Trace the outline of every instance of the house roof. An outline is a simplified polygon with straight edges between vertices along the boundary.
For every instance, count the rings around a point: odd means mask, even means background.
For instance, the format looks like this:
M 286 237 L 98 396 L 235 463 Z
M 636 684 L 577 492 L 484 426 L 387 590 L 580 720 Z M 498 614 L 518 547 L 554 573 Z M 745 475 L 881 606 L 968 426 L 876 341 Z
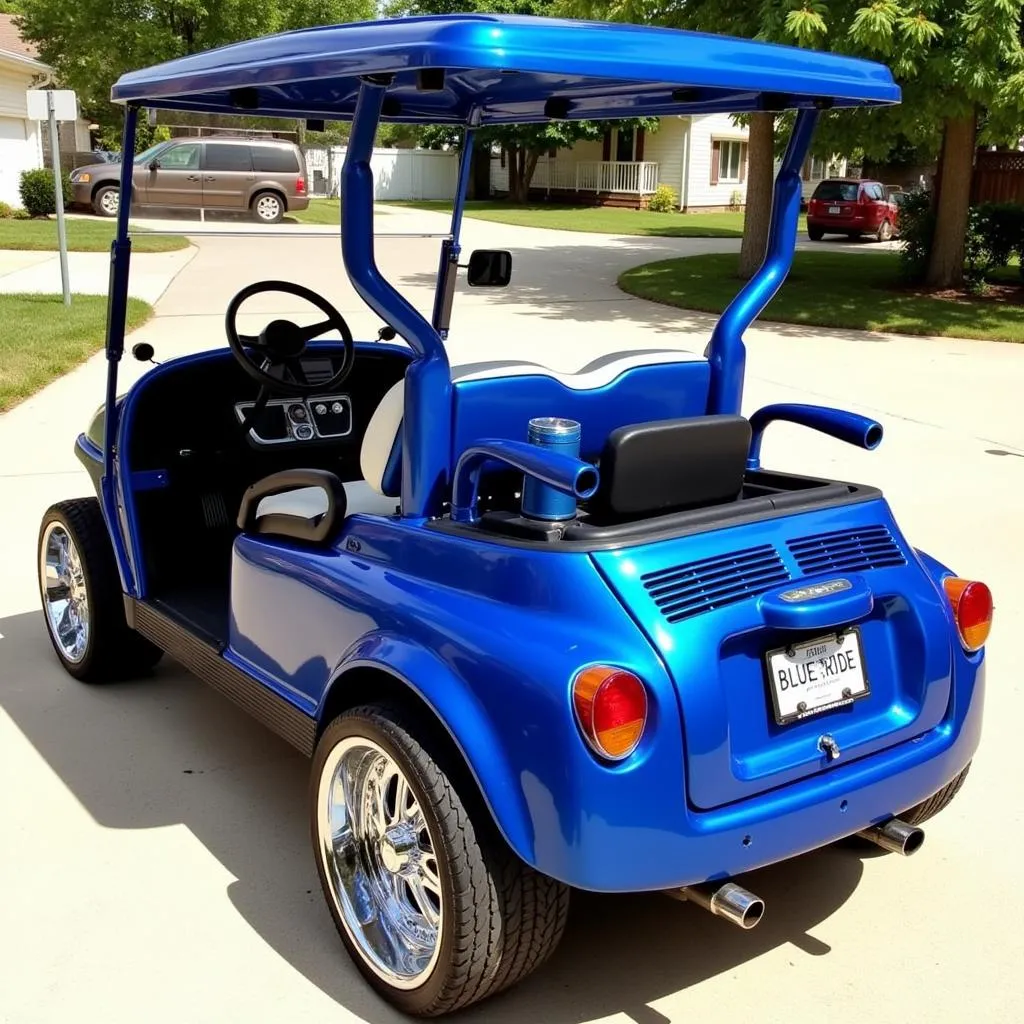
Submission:
M 7 14 L 0 14 L 0 50 L 20 56 L 38 60 L 38 50 L 35 44 L 23 39 L 14 23 L 15 15 Z
M 154 107 L 228 113 L 242 112 L 343 120 L 352 118 L 362 76 L 393 75 L 383 109 L 384 120 L 460 124 L 499 124 L 564 119 L 603 118 L 808 107 L 825 105 L 850 106 L 899 103 L 900 93 L 885 65 L 837 55 L 746 40 L 653 27 L 480 14 L 398 19 L 320 27 L 267 36 L 194 55 L 124 75 L 112 88 L 112 100 Z

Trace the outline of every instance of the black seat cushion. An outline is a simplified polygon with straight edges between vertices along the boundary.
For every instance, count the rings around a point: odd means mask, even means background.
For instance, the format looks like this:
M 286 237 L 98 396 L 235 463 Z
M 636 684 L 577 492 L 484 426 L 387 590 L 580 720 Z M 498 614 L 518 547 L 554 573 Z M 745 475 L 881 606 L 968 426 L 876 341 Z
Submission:
M 600 487 L 592 502 L 595 512 L 625 517 L 659 513 L 671 509 L 693 508 L 735 500 L 741 493 L 752 431 L 747 420 L 740 416 L 716 415 L 656 421 L 619 427 L 609 435 L 600 459 Z

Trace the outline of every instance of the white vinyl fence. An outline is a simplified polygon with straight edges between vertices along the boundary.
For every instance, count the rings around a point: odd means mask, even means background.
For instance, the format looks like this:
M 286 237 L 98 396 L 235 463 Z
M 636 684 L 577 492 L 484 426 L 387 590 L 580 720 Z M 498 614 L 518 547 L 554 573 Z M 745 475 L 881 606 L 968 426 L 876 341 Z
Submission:
M 455 152 L 403 149 L 374 149 L 371 159 L 371 168 L 373 172 L 375 201 L 452 199 L 457 185 L 458 157 Z M 309 147 L 305 152 L 310 192 L 313 196 L 338 196 L 339 176 L 346 151 L 344 147 Z

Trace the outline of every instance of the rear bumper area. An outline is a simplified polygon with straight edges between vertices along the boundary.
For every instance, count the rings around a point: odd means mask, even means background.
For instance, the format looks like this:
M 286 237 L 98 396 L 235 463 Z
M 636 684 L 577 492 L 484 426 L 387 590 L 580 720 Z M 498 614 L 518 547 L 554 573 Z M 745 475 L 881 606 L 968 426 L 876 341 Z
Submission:
M 814 850 L 902 812 L 939 790 L 969 763 L 979 743 L 984 701 L 984 666 L 981 658 L 957 656 L 953 696 L 947 716 L 937 727 L 920 736 L 880 752 L 834 766 L 804 780 L 705 813 L 688 806 L 681 820 L 652 822 L 644 829 L 609 829 L 598 806 L 583 816 L 572 869 L 564 880 L 577 887 L 601 891 L 637 891 L 670 888 L 741 873 Z

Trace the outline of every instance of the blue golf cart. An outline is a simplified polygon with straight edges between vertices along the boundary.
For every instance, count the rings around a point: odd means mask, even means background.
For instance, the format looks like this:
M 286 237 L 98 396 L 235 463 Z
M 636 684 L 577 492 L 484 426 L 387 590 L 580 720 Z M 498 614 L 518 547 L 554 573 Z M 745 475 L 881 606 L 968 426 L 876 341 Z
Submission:
M 99 496 L 56 503 L 41 522 L 38 571 L 46 621 L 56 654 L 70 675 L 92 684 L 146 673 L 165 652 L 312 758 L 309 811 L 314 856 L 329 910 L 354 963 L 385 998 L 409 1014 L 442 1015 L 498 992 L 537 969 L 560 942 L 573 888 L 610 892 L 663 891 L 749 929 L 765 907 L 735 876 L 856 834 L 905 855 L 921 846 L 921 824 L 956 794 L 979 741 L 991 593 L 908 544 L 878 489 L 760 465 L 761 436 L 781 419 L 870 450 L 883 438 L 879 423 L 835 408 L 778 404 L 743 417 L 744 333 L 782 283 L 792 262 L 801 195 L 801 169 L 821 110 L 898 103 L 900 94 L 885 66 L 835 55 L 662 29 L 500 16 L 457 15 L 316 28 L 252 40 L 125 75 L 112 91 L 126 110 L 123 152 L 133 152 L 140 108 L 352 120 L 341 181 L 342 262 L 355 291 L 384 324 L 377 339 L 355 339 L 340 312 L 298 280 L 265 280 L 243 288 L 226 309 L 227 346 L 163 362 L 119 395 L 130 255 L 129 201 L 121 201 L 112 253 L 105 403 L 76 446 Z M 451 365 L 445 346 L 459 271 L 471 288 L 507 286 L 513 262 L 506 250 L 461 251 L 459 237 L 475 131 L 490 125 L 718 112 L 795 111 L 793 129 L 775 186 L 765 262 L 718 321 L 701 356 L 677 350 L 604 353 L 574 374 L 514 360 Z M 466 131 L 450 234 L 441 242 L 435 301 L 429 320 L 395 289 L 375 264 L 371 151 L 381 121 L 459 125 Z M 312 326 L 274 318 L 257 334 L 239 333 L 239 307 L 260 292 L 282 292 L 319 310 Z M 129 198 L 132 164 L 124 164 L 120 190 Z

